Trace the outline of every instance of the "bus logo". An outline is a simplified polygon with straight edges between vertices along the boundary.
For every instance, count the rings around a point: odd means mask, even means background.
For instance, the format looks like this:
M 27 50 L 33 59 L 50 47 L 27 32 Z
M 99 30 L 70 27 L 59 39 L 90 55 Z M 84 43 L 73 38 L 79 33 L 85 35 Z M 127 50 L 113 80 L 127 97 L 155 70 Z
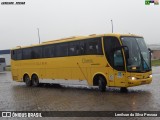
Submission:
M 2 117 L 11 117 L 11 112 L 2 112 Z
M 149 4 L 159 5 L 159 0 L 145 0 L 145 5 L 151 5 Z

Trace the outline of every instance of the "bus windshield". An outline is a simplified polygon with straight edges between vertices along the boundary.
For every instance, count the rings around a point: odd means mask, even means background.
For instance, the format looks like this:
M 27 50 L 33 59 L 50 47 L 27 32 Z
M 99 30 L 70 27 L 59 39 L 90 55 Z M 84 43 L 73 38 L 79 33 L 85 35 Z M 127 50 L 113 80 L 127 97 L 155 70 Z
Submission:
M 129 56 L 126 63 L 127 67 L 127 71 L 133 72 L 133 71 L 137 72 L 150 71 L 151 69 L 150 58 L 150 54 L 148 49 L 145 43 L 143 38 L 141 37 L 128 37 L 124 36 L 126 37 L 121 37 L 122 43 L 123 45 L 128 47 L 129 52 Z

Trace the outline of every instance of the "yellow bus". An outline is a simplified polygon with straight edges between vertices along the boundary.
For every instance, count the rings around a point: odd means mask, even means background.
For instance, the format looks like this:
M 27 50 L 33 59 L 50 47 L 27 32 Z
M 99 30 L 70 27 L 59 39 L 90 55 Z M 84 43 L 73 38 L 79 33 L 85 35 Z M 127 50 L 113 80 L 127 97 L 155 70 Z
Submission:
M 11 50 L 11 63 L 12 77 L 14 81 L 25 82 L 27 86 L 38 86 L 40 82 L 38 81 L 47 79 L 58 80 L 87 80 L 88 85 L 99 86 L 99 91 L 106 91 L 106 86 L 113 87 L 118 87 L 123 91 L 127 91 L 128 87 L 136 86 L 151 83 L 152 79 L 151 60 L 151 54 L 144 41 L 143 37 L 135 35 L 129 34 L 104 34 L 98 35 L 95 34 L 87 36 L 78 36 L 66 38 L 44 42 L 40 44 L 24 47 L 18 47 Z

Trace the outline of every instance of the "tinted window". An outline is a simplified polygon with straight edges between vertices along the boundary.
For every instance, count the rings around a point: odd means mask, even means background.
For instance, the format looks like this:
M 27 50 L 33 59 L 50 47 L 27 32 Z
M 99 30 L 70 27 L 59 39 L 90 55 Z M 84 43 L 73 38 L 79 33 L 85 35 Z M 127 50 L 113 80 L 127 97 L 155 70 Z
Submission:
M 33 59 L 42 58 L 42 47 L 33 47 L 31 53 L 31 58 Z
M 27 59 L 35 59 L 42 58 L 59 57 L 71 56 L 84 55 L 92 55 L 103 54 L 102 51 L 102 49 L 101 38 L 93 38 L 89 39 L 81 40 L 70 42 L 62 43 L 50 45 L 46 45 L 42 46 L 34 47 L 27 48 L 15 50 L 12 51 L 11 54 L 12 59 L 18 59 L 16 60 Z
M 16 55 L 15 50 L 12 50 L 11 53 L 11 59 L 15 60 L 16 59 Z
M 16 60 L 22 60 L 22 49 L 18 49 L 20 50 L 16 50 Z
M 112 67 L 118 70 L 124 70 L 124 64 L 120 69 L 117 67 L 115 66 L 119 66 L 117 65 L 123 63 L 123 61 L 120 63 L 116 61 L 117 59 L 122 60 L 124 59 L 119 57 L 123 57 L 121 51 L 120 53 L 116 52 L 118 53 L 115 53 L 115 48 L 120 47 L 121 46 L 118 39 L 115 37 L 104 37 L 104 47 L 106 56 L 109 63 Z M 113 60 L 116 59 L 115 61 Z
M 123 70 L 124 68 L 123 57 L 122 50 L 118 50 L 114 51 L 114 67 L 119 70 Z
M 87 41 L 83 40 L 79 42 L 79 55 L 85 55 L 86 53 L 86 42 Z
M 26 48 L 22 50 L 23 52 L 22 57 L 23 55 L 23 59 L 31 59 L 31 55 L 32 49 L 30 48 Z
M 11 53 L 11 58 L 14 60 L 22 60 L 22 49 L 17 49 L 19 50 L 12 50 Z
M 56 47 L 55 52 L 55 56 L 58 57 L 68 56 L 68 44 L 66 43 L 59 43 L 61 44 L 56 44 L 56 45 L 55 49 Z
M 54 45 L 47 45 L 49 46 L 44 46 L 43 49 L 43 57 L 48 58 L 56 56 L 54 54 L 55 49 L 54 46 Z
M 75 56 L 80 54 L 80 50 L 79 47 L 80 49 L 79 45 L 79 41 L 74 41 L 76 42 L 69 42 L 69 46 L 68 53 L 69 51 L 69 56 Z
M 91 54 L 97 55 L 98 54 L 102 54 L 102 49 L 101 42 L 101 38 L 91 38 L 93 39 L 89 39 L 87 42 L 87 48 L 86 46 L 87 50 L 86 48 L 86 54 L 90 54 L 93 55 Z

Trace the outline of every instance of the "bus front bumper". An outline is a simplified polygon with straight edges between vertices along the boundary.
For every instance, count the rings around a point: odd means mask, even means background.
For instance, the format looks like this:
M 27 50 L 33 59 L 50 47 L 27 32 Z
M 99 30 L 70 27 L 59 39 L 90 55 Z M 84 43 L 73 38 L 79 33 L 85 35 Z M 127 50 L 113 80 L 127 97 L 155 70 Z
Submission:
M 150 84 L 152 82 L 152 78 L 145 78 L 147 79 L 143 79 L 139 80 L 140 79 L 132 80 L 128 80 L 128 87 L 137 86 L 146 84 Z

